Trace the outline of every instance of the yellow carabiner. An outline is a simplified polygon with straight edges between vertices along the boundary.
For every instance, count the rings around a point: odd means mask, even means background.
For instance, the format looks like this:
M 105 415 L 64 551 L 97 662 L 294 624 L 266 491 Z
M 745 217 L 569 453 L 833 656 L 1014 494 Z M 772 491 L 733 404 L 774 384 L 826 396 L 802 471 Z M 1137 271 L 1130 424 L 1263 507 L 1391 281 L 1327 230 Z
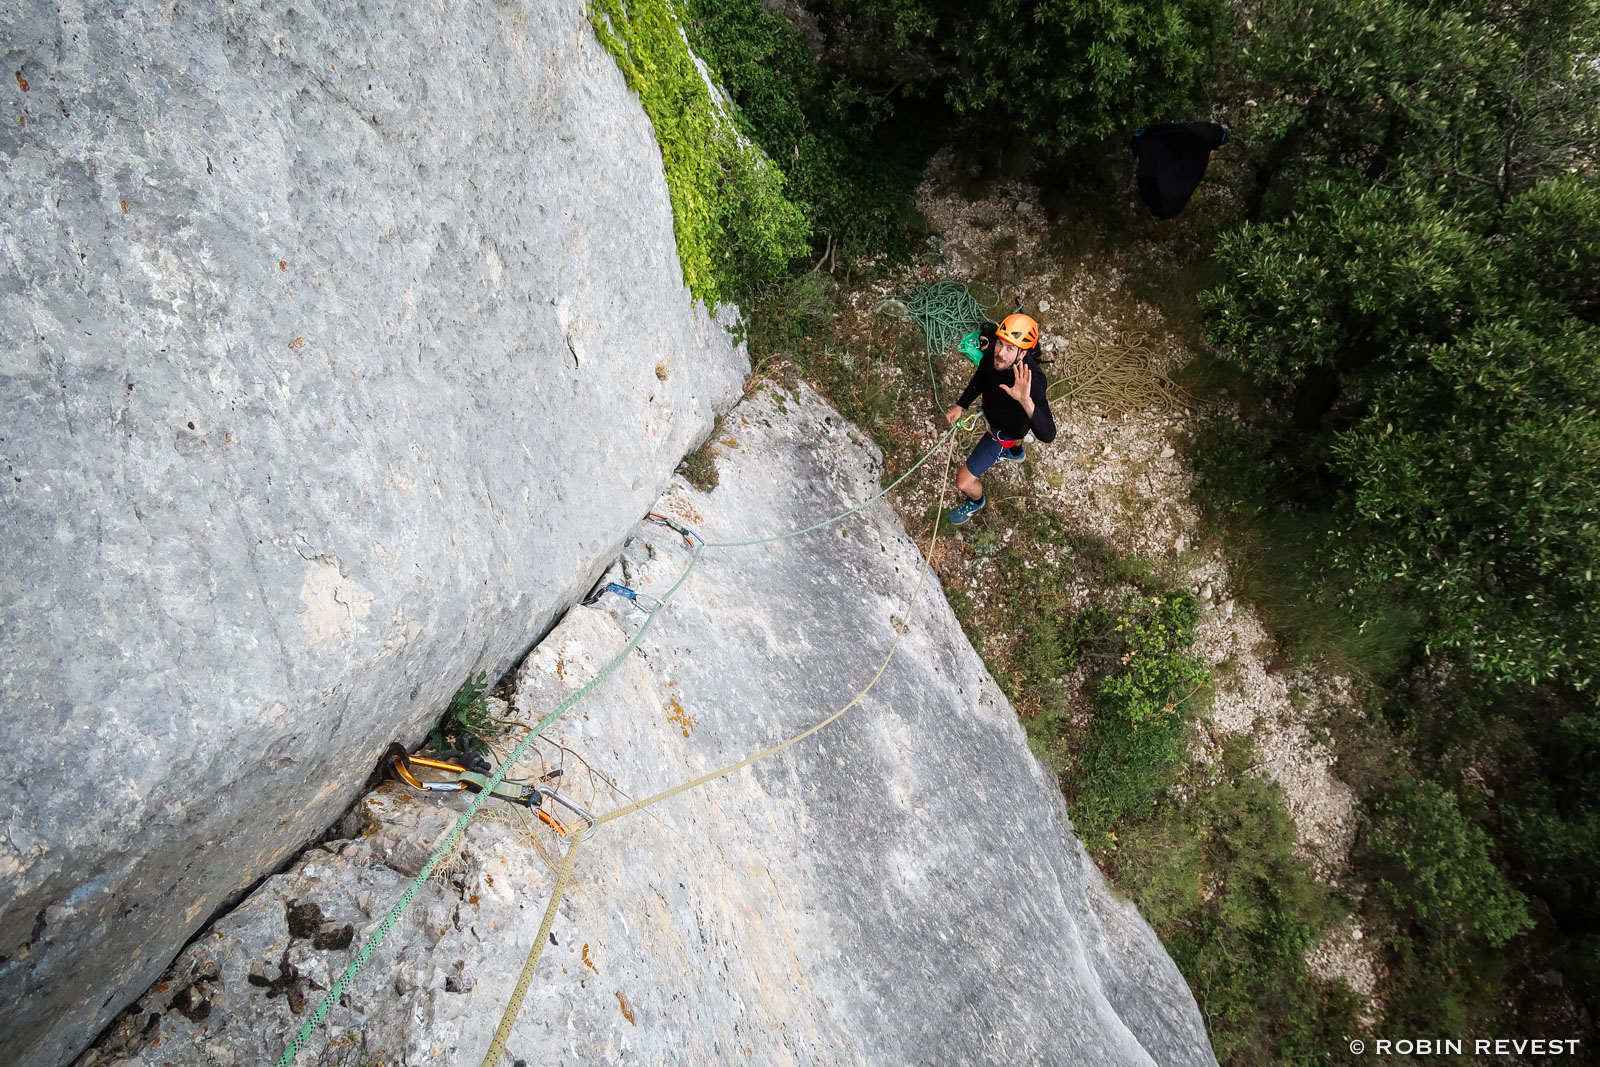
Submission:
M 411 755 L 395 755 L 390 763 L 401 779 L 414 788 L 424 791 L 458 791 L 466 788 L 459 780 L 454 783 L 424 783 L 411 773 L 411 764 L 460 773 L 465 772 L 466 768 L 456 764 L 424 757 Z

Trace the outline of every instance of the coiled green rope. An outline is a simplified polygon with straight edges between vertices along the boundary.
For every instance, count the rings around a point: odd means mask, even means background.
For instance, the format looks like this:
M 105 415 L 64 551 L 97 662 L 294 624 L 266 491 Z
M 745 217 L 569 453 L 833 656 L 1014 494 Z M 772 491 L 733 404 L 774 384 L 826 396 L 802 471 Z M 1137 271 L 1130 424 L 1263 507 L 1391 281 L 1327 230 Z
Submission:
M 936 409 L 943 412 L 933 360 L 934 354 L 948 351 L 965 335 L 989 320 L 989 308 L 972 294 L 972 285 L 952 280 L 945 280 L 914 288 L 904 301 L 890 298 L 878 302 L 875 311 L 915 322 L 923 332 L 931 388 Z
M 982 324 L 988 317 L 985 308 L 971 293 L 968 284 L 949 280 L 916 287 L 904 302 L 907 312 L 925 334 L 925 352 L 931 354 L 947 351 L 966 333 Z

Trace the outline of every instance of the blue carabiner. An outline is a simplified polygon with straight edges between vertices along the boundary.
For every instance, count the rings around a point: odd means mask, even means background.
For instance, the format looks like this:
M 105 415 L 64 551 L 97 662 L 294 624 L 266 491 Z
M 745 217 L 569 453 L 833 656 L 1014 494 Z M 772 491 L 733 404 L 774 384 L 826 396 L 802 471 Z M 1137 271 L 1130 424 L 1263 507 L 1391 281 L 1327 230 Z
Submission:
M 653 601 L 655 605 L 652 611 L 660 609 L 663 605 L 663 601 L 653 595 L 639 592 L 618 583 L 612 582 L 592 594 L 582 602 L 586 606 L 593 605 L 607 592 L 613 593 L 635 603 L 641 600 Z

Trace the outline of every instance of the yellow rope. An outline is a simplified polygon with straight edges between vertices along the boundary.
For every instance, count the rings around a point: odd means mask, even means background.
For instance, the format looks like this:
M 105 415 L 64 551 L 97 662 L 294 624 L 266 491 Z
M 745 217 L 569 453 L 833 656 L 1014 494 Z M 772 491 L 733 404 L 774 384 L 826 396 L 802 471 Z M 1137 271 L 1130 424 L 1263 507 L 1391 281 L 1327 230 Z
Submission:
M 1138 332 L 1111 342 L 1074 338 L 1052 362 L 1060 370 L 1052 369 L 1046 395 L 1053 413 L 1059 414 L 1060 401 L 1065 401 L 1069 410 L 1081 405 L 1093 413 L 1140 418 L 1161 418 L 1196 410 L 1203 404 L 1182 387 L 1156 373 L 1152 351 L 1145 346 L 1146 335 Z M 969 442 L 985 432 L 985 425 L 975 422 L 982 409 L 974 409 L 963 418 L 960 427 Z
M 1056 362 L 1064 367 L 1047 392 L 1052 403 L 1065 398 L 1070 406 L 1081 404 L 1099 413 L 1159 417 L 1181 413 L 1197 408 L 1200 404 L 1187 390 L 1156 373 L 1152 353 L 1144 344 L 1146 334 L 1129 334 L 1115 341 L 1099 341 L 1074 338 Z
M 570 842 L 558 871 L 551 897 L 532 947 L 521 971 L 511 997 L 482 1062 L 485 1067 L 491 1067 L 499 1062 L 537 966 L 544 945 L 551 934 L 559 905 L 572 874 L 578 849 L 588 828 L 581 825 L 571 833 Z
M 1110 343 L 1077 339 L 1066 347 L 1064 372 L 1050 385 L 1046 395 L 1052 404 L 1064 398 L 1070 405 L 1083 404 L 1102 413 L 1127 415 L 1139 412 L 1158 417 L 1195 408 L 1198 402 L 1185 390 L 1155 373 L 1150 351 L 1144 347 L 1145 335 L 1139 333 Z M 922 589 L 938 539 L 938 517 L 942 515 L 957 438 L 982 433 L 973 411 L 957 427 L 966 433 L 952 433 L 934 527 L 916 584 L 894 642 L 874 676 L 847 704 L 816 724 L 766 750 L 596 817 L 596 825 L 619 819 L 696 788 L 772 756 L 824 729 L 855 707 L 880 680 L 899 647 Z M 572 877 L 576 854 L 587 826 L 575 831 L 561 864 L 541 926 L 481 1067 L 497 1067 L 553 926 L 557 910 Z
M 909 620 L 920 595 L 938 539 L 939 520 L 942 516 L 955 450 L 956 435 L 951 433 L 945 475 L 942 480 L 934 526 L 917 581 L 891 647 L 874 676 L 848 703 L 820 722 L 766 750 L 638 801 L 598 816 L 596 825 L 622 818 L 772 756 L 816 733 L 837 720 L 858 704 L 883 676 L 909 627 Z M 530 949 L 516 985 L 480 1067 L 496 1067 L 502 1055 L 552 927 L 558 906 L 571 879 L 575 855 L 586 828 L 575 830 L 558 874 L 539 934 Z

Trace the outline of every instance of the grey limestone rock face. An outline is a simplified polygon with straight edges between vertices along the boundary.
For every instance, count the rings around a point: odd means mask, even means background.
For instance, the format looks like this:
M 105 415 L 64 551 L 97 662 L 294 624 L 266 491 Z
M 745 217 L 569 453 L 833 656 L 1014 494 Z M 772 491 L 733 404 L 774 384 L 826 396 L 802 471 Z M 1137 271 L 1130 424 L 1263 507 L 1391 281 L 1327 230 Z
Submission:
M 211 914 L 340 817 L 390 739 L 415 740 L 470 671 L 496 675 L 514 663 L 611 558 L 682 456 L 736 398 L 748 361 L 682 286 L 660 156 L 649 122 L 588 27 L 580 0 L 177 4 L 23 0 L 0 7 L 5 54 L 0 309 L 0 683 L 12 747 L 0 779 L 0 1023 L 8 1064 L 63 1064 L 152 979 Z
M 585 846 L 503 1061 L 545 1064 L 868 1064 L 1215 1065 L 1193 997 L 1151 930 L 1107 885 L 1074 837 L 1056 781 L 1028 752 L 1018 721 L 930 577 L 883 679 L 842 719 L 769 759 L 601 827 Z M 760 547 L 709 548 L 622 666 L 553 725 L 511 774 L 532 781 L 559 767 L 563 792 L 595 813 L 610 810 L 756 753 L 820 721 L 867 685 L 888 652 L 918 575 L 921 555 L 882 500 L 838 524 Z M 275 1058 L 466 802 L 389 783 L 362 801 L 364 834 L 314 850 L 198 938 L 91 1063 L 223 1065 Z M 473 823 L 446 873 L 428 882 L 297 1063 L 476 1064 L 485 1053 L 547 902 L 564 843 L 521 811 L 504 804 Z M 715 543 L 783 532 L 845 510 L 876 492 L 881 460 L 804 386 L 794 398 L 763 394 L 738 406 L 725 425 L 719 488 L 702 495 L 677 482 L 656 505 Z M 512 719 L 533 724 L 590 681 L 640 631 L 642 610 L 610 594 L 591 607 L 574 607 L 518 668 Z M 609 578 L 658 597 L 666 595 L 691 558 L 677 533 L 641 523 Z M 316 948 L 313 931 L 291 936 L 290 913 L 315 901 L 331 941 L 348 924 L 357 939 L 347 947 Z

